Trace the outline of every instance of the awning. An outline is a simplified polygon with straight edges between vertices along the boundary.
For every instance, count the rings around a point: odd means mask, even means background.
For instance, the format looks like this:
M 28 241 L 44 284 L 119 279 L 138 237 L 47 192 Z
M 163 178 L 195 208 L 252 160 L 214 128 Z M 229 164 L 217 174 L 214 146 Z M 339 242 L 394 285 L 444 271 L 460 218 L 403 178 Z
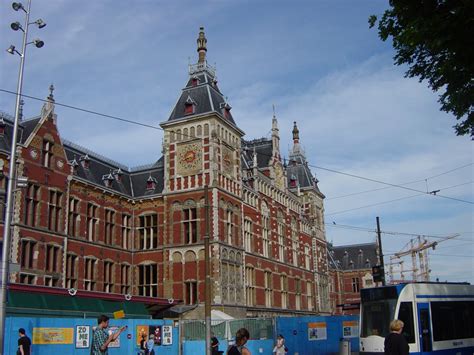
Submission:
M 59 317 L 95 317 L 101 314 L 112 315 L 115 311 L 123 310 L 126 318 L 156 318 L 156 314 L 176 304 L 175 300 L 170 303 L 167 299 L 163 299 L 144 297 L 132 297 L 129 301 L 123 295 L 98 292 L 78 291 L 72 297 L 67 289 L 17 284 L 12 284 L 8 286 L 7 301 L 7 314 L 11 316 L 36 316 Z

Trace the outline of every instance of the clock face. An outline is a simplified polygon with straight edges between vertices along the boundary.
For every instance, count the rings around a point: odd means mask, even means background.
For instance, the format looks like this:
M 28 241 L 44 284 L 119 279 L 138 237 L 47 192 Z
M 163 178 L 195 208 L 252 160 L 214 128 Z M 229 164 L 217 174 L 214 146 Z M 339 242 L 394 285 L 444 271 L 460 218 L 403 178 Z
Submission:
M 177 152 L 176 173 L 179 175 L 186 176 L 195 174 L 201 171 L 202 167 L 202 146 L 201 142 L 196 142 L 194 143 L 189 143 L 181 144 L 177 146 Z

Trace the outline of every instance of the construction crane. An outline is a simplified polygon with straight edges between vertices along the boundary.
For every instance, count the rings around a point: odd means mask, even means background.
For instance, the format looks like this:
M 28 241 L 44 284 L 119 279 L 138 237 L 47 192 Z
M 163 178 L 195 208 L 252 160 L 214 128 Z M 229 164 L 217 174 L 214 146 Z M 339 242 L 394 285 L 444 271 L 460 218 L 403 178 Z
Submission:
M 430 281 L 430 274 L 428 253 L 428 249 L 432 248 L 434 250 L 438 244 L 444 241 L 458 237 L 460 234 L 452 234 L 454 235 L 447 236 L 436 241 L 428 241 L 425 237 L 419 236 L 415 239 L 411 239 L 409 243 L 399 252 L 390 257 L 390 267 L 389 269 L 391 282 L 394 282 L 394 265 L 400 265 L 400 270 L 401 280 L 405 280 L 404 273 L 407 272 L 412 272 L 412 281 Z M 402 258 L 409 255 L 411 256 L 412 268 L 411 270 L 403 270 L 403 262 Z

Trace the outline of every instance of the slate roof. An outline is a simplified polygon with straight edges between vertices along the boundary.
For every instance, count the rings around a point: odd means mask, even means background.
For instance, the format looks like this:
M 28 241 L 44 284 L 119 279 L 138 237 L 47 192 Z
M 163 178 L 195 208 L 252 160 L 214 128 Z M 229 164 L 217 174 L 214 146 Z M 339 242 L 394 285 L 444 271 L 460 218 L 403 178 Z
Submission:
M 242 167 L 251 168 L 253 167 L 253 155 L 255 150 L 257 157 L 257 167 L 260 169 L 266 168 L 269 166 L 270 160 L 272 156 L 272 143 L 271 139 L 262 138 L 250 141 L 246 141 L 242 139 L 241 144 L 242 148 L 242 152 L 241 157 Z
M 378 261 L 377 252 L 377 243 L 364 243 L 362 244 L 335 246 L 328 244 L 328 252 L 330 253 L 329 262 L 331 268 L 341 269 L 346 271 L 371 268 L 373 266 L 377 265 Z
M 228 116 L 223 114 L 223 107 L 227 102 L 217 85 L 217 81 L 213 74 L 214 70 L 206 70 L 208 67 L 207 62 L 198 73 L 190 73 L 189 79 L 167 121 L 172 121 L 191 117 L 202 114 L 215 113 L 236 127 L 236 124 L 229 110 Z M 185 112 L 186 102 L 190 97 L 192 101 L 196 103 L 194 114 L 186 114 Z M 192 84 L 194 79 L 198 79 L 197 85 Z
M 3 120 L 5 127 L 5 134 L 0 136 L 0 150 L 4 151 L 9 153 L 11 149 L 11 144 L 13 132 L 13 127 L 14 117 L 0 110 L 0 120 Z M 19 122 L 18 139 L 20 143 L 24 143 L 35 128 L 42 117 L 38 116 L 27 120 L 23 120 Z
M 131 197 L 142 197 L 162 193 L 164 185 L 164 180 L 163 157 L 156 162 L 148 166 L 135 169 L 131 169 L 119 163 L 104 157 L 87 149 L 63 139 L 63 143 L 67 157 L 70 163 L 74 162 L 76 167 L 74 175 L 89 182 L 111 189 Z M 151 176 L 155 183 L 155 189 L 147 189 L 147 181 Z M 111 185 L 106 186 L 104 180 L 108 179 L 112 175 Z M 85 168 L 86 164 L 83 163 L 86 158 L 89 162 L 89 167 Z

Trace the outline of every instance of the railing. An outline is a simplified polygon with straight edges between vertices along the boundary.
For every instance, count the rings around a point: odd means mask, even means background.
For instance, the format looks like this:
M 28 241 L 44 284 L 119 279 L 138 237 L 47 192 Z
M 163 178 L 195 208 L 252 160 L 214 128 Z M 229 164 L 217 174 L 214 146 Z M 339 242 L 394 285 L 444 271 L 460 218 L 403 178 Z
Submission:
M 215 67 L 210 66 L 207 62 L 208 61 L 206 61 L 202 63 L 190 64 L 189 67 L 189 74 L 191 75 L 202 71 L 206 71 L 213 76 L 215 76 L 216 71 Z
M 274 339 L 274 320 L 271 318 L 258 318 L 250 319 L 222 320 L 211 320 L 211 333 L 215 336 L 221 339 L 233 339 L 238 329 L 245 328 L 249 331 L 251 339 Z M 202 320 L 182 320 L 182 339 L 186 341 L 193 340 L 205 340 L 205 322 Z

